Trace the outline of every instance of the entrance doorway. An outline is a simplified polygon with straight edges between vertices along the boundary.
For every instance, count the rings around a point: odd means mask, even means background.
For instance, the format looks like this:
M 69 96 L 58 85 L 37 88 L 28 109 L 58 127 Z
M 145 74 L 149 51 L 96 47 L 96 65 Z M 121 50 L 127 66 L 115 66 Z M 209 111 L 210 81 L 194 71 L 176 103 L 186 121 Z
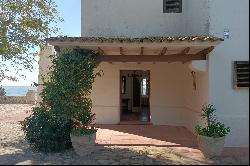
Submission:
M 121 70 L 120 73 L 120 100 L 121 106 L 120 121 L 123 122 L 150 122 L 150 105 L 149 101 L 150 97 L 150 72 L 149 70 L 143 71 L 145 70 Z

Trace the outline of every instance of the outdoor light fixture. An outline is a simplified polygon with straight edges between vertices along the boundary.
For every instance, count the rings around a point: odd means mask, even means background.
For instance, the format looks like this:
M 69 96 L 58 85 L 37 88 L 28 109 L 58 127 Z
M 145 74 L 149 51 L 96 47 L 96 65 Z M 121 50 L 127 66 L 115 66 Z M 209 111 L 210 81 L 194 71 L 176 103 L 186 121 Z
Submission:
M 191 73 L 193 81 L 193 90 L 196 90 L 197 86 L 196 88 L 196 75 L 195 71 L 191 71 Z

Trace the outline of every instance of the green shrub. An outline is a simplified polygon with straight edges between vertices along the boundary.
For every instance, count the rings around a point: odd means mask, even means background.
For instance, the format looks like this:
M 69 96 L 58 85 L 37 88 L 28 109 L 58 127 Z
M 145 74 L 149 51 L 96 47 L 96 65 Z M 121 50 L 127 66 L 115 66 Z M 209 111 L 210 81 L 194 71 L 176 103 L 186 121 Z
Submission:
M 42 99 L 42 101 L 39 108 L 35 108 L 32 115 L 30 117 L 26 118 L 23 124 L 23 129 L 25 133 L 25 138 L 35 150 L 46 152 L 54 152 L 66 150 L 71 147 L 70 133 L 77 135 L 84 135 L 96 132 L 95 124 L 93 122 L 95 118 L 95 114 L 91 112 L 92 106 L 92 102 L 89 96 L 91 92 L 93 82 L 96 76 L 100 76 L 100 72 L 94 73 L 94 69 L 97 67 L 96 60 L 96 54 L 89 50 L 69 50 L 53 57 L 52 58 L 52 70 L 49 74 L 50 77 L 48 82 L 44 82 L 44 88 L 40 94 Z
M 25 122 L 23 125 L 23 129 L 25 132 L 25 137 L 27 141 L 31 146 L 34 149 L 38 151 L 47 152 L 58 152 L 71 148 L 72 146 L 70 138 L 71 123 L 70 120 L 65 117 L 55 114 L 51 111 L 44 110 L 43 108 L 39 108 L 37 107 L 33 109 L 33 113 L 29 117 L 25 118 Z
M 0 87 L 0 96 L 5 96 L 6 94 L 6 93 L 5 89 L 1 86 Z
M 94 127 L 86 128 L 82 127 L 84 128 L 75 127 L 77 128 L 72 128 L 71 133 L 76 136 L 79 136 L 92 134 L 96 133 L 97 129 Z
M 101 72 L 94 72 L 94 70 L 97 66 L 96 59 L 97 55 L 93 51 L 84 49 L 79 49 L 77 50 L 67 50 L 63 52 L 52 61 L 53 65 L 52 64 L 53 71 L 50 73 L 52 78 L 50 82 L 45 83 L 46 88 L 41 95 L 46 106 L 59 111 L 71 118 L 72 122 L 72 134 L 83 135 L 96 132 L 95 124 L 93 123 L 95 118 L 95 114 L 91 112 L 92 110 L 92 102 L 89 97 L 92 89 L 92 85 L 94 81 L 97 76 L 101 76 Z
M 226 135 L 230 132 L 230 127 L 224 127 L 226 126 L 222 123 L 217 121 L 217 120 L 214 115 L 216 110 L 214 106 L 210 104 L 206 105 L 204 105 L 202 109 L 203 114 L 200 116 L 205 119 L 206 119 L 206 123 L 207 123 L 206 127 L 201 127 L 203 126 L 197 125 L 195 128 L 195 132 L 199 135 L 216 138 L 225 136 Z

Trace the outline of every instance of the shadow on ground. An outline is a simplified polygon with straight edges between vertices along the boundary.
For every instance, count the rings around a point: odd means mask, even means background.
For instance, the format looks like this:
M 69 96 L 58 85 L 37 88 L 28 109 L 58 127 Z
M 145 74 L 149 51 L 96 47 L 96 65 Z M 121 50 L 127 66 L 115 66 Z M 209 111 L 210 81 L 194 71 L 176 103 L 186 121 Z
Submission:
M 8 165 L 24 164 L 27 165 L 43 164 L 56 165 L 80 165 L 78 164 L 87 165 L 132 165 L 137 164 L 152 165 L 181 164 L 193 165 L 202 164 L 248 164 L 250 161 L 240 161 L 234 158 L 220 158 L 209 160 L 202 159 L 200 158 L 196 158 L 191 155 L 184 155 L 178 152 L 171 148 L 164 147 L 144 146 L 102 146 L 98 145 L 90 147 L 83 148 L 83 152 L 86 155 L 80 156 L 75 153 L 73 149 L 71 149 L 61 153 L 50 153 L 46 154 L 32 151 L 29 147 L 27 143 L 22 141 L 14 143 L 8 142 L 0 145 L 0 152 L 4 152 L 5 154 L 0 153 L 0 164 L 3 165 L 9 164 Z
M 181 147 L 198 148 L 197 142 L 196 140 L 196 136 L 184 127 L 180 126 L 153 125 L 98 125 L 99 129 L 97 133 L 97 143 L 103 145 L 133 145 L 137 146 L 141 145 L 148 146 L 146 145 L 173 147 Z

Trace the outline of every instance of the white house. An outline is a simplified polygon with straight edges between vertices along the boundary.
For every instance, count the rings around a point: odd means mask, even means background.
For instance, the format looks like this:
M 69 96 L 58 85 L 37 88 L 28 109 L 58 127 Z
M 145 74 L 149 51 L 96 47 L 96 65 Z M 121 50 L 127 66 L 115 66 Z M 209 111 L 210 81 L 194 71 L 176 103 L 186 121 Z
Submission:
M 184 126 L 194 132 L 194 126 L 199 123 L 202 104 L 213 103 L 217 109 L 217 118 L 232 128 L 226 140 L 226 146 L 249 147 L 249 69 L 248 65 L 249 61 L 249 0 L 243 0 L 238 1 L 232 0 L 126 0 L 81 0 L 81 37 L 56 37 L 48 39 L 48 43 L 54 46 L 58 52 L 63 49 L 77 47 L 91 49 L 99 53 L 99 64 L 98 69 L 104 70 L 104 75 L 96 79 L 91 96 L 93 100 L 93 110 L 96 114 L 96 123 L 103 124 L 136 123 L 151 123 L 155 125 L 167 125 Z M 50 61 L 48 56 L 54 53 L 53 46 L 46 49 L 40 53 L 40 75 L 46 75 Z M 246 67 L 247 69 L 236 69 L 236 67 Z M 42 83 L 41 78 L 38 83 Z

